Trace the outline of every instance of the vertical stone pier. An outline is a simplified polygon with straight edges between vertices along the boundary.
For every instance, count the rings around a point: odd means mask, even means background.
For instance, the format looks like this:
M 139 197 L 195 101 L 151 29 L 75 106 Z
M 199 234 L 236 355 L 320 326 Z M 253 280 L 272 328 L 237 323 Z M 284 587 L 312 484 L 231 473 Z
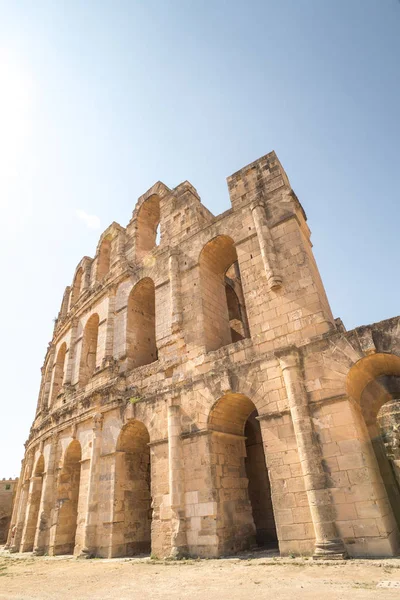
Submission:
M 346 553 L 343 541 L 338 535 L 334 517 L 334 511 L 329 490 L 326 485 L 326 477 L 322 465 L 320 447 L 314 435 L 307 397 L 302 374 L 299 350 L 293 346 L 275 354 L 277 355 L 283 374 L 293 426 L 297 443 L 299 457 L 315 533 L 315 549 L 314 558 L 345 558 Z

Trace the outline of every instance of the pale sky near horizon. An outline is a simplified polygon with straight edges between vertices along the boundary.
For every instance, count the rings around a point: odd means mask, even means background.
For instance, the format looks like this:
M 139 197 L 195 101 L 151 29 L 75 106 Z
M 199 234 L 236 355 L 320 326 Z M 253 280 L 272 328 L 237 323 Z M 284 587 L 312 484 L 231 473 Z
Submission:
M 0 201 L 2 232 L 0 239 L 1 275 L 1 432 L 0 477 L 18 476 L 28 434 L 35 412 L 43 360 L 65 287 L 71 283 L 76 265 L 85 254 L 93 257 L 100 234 L 113 221 L 127 225 L 138 197 L 159 179 L 171 188 L 188 179 L 197 189 L 204 203 L 215 215 L 230 207 L 225 178 L 274 148 L 307 214 L 315 253 L 335 317 L 341 317 L 348 329 L 399 315 L 400 282 L 397 271 L 399 252 L 399 211 L 400 4 L 399 0 L 202 0 L 130 0 L 0 1 Z

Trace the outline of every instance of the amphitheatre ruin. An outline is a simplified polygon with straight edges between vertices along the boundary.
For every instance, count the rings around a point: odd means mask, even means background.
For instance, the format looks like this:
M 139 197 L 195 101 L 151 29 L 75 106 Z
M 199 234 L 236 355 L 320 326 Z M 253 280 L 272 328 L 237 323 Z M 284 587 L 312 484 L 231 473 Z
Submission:
M 119 557 L 149 554 L 156 557 L 221 557 L 259 546 L 279 549 L 280 554 L 309 555 L 318 558 L 393 556 L 399 551 L 400 503 L 400 317 L 346 331 L 342 321 L 333 317 L 312 250 L 306 216 L 274 151 L 228 177 L 231 209 L 216 217 L 202 204 L 195 188 L 187 180 L 171 190 L 160 181 L 139 198 L 127 227 L 112 223 L 100 238 L 94 258 L 83 257 L 65 293 L 43 365 L 40 392 L 19 479 L 7 543 L 11 551 L 53 555 Z

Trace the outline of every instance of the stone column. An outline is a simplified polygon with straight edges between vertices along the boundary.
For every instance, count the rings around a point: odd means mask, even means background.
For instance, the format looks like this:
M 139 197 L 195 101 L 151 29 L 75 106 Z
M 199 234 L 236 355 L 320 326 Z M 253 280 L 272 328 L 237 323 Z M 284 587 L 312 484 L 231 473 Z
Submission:
M 17 515 L 15 525 L 16 525 L 16 529 L 14 537 L 10 546 L 10 552 L 18 552 L 20 548 L 26 517 L 26 511 L 29 491 L 30 481 L 28 477 L 27 479 L 23 480 L 21 486 L 21 490 Z
M 51 439 L 50 449 L 47 461 L 46 471 L 43 475 L 43 479 L 41 499 L 39 510 L 38 526 L 36 532 L 33 551 L 35 555 L 43 555 L 48 548 L 49 542 L 51 519 L 51 513 L 55 503 L 56 481 L 55 473 L 56 471 L 56 454 L 57 450 L 58 436 L 54 434 Z
M 65 290 L 63 297 L 62 303 L 59 315 L 59 318 L 62 320 L 66 318 L 69 308 L 70 299 L 71 295 L 71 287 L 67 286 Z
M 37 522 L 37 517 L 35 520 L 35 502 L 40 502 L 40 497 L 42 490 L 42 475 L 38 476 L 33 476 L 30 478 L 26 513 L 25 521 L 21 539 L 20 552 L 24 552 L 33 550 L 34 538 L 36 534 Z M 34 529 L 33 536 L 31 535 L 32 529 Z M 39 517 L 39 511 L 36 516 Z
M 303 476 L 315 533 L 315 551 L 314 558 L 344 558 L 347 553 L 342 539 L 338 536 L 330 492 L 327 488 L 326 477 L 322 465 L 322 458 L 319 444 L 315 437 L 300 363 L 300 355 L 297 348 L 292 347 L 276 354 L 282 370 L 291 414 Z
M 89 471 L 89 478 L 87 496 L 87 504 L 85 514 L 85 522 L 83 536 L 83 545 L 80 556 L 89 558 L 95 555 L 97 546 L 96 539 L 97 526 L 98 504 L 98 483 L 100 452 L 101 446 L 102 424 L 103 416 L 98 412 L 93 419 L 92 447 Z
M 113 352 L 114 330 L 115 303 L 116 299 L 116 287 L 114 286 L 109 289 L 108 303 L 107 322 L 106 320 L 105 349 L 103 363 L 106 364 L 113 360 Z
M 267 278 L 268 285 L 271 290 L 275 290 L 281 287 L 282 283 L 282 278 L 279 272 L 278 266 L 278 262 L 273 240 L 268 226 L 266 220 L 265 209 L 261 202 L 256 202 L 252 204 L 251 209 L 254 223 L 260 247 L 262 259 Z
M 17 490 L 14 503 L 10 525 L 8 533 L 7 542 L 5 546 L 6 549 L 10 549 L 13 545 L 14 540 L 13 531 L 13 526 L 17 523 L 19 510 L 20 501 L 22 492 L 24 472 L 25 472 L 25 458 L 21 462 L 21 467 L 20 476 L 18 482 Z
M 55 346 L 51 343 L 49 346 L 49 357 L 48 359 L 44 377 L 44 382 L 42 395 L 41 406 L 41 410 L 46 411 L 49 407 L 49 401 L 51 388 L 53 365 L 54 367 L 55 353 Z
M 70 342 L 68 351 L 68 355 L 64 379 L 64 386 L 68 386 L 71 385 L 74 372 L 74 364 L 76 353 L 76 348 L 75 348 L 77 336 L 78 320 L 74 318 L 71 322 L 71 329 Z
M 107 558 L 112 558 L 121 556 L 121 547 L 125 547 L 126 542 L 124 538 L 125 522 L 123 513 L 124 509 L 124 490 L 120 482 L 121 475 L 124 471 L 125 461 L 125 452 L 120 451 L 116 451 L 107 455 L 108 467 L 108 472 L 110 475 L 109 485 L 110 505 L 110 515 L 108 525 L 109 534 L 108 539 L 108 546 L 106 554 Z
M 91 266 L 91 262 L 86 262 L 87 263 L 82 266 L 83 270 L 83 271 L 81 283 L 81 288 L 80 292 L 81 294 L 85 291 L 90 287 Z M 90 259 L 85 258 L 87 259 L 85 260 L 89 261 Z
M 187 554 L 187 546 L 184 505 L 184 469 L 180 435 L 181 431 L 180 418 L 180 406 L 172 404 L 168 406 L 168 451 L 169 473 L 169 490 L 171 509 L 171 556 L 176 558 Z
M 124 231 L 120 230 L 118 233 L 117 242 L 117 254 L 118 260 L 125 259 L 125 253 L 126 235 Z
M 181 287 L 179 265 L 179 253 L 177 249 L 172 249 L 169 258 L 169 268 L 170 290 L 171 314 L 171 323 L 172 333 L 178 332 L 181 328 L 182 322 L 182 312 Z

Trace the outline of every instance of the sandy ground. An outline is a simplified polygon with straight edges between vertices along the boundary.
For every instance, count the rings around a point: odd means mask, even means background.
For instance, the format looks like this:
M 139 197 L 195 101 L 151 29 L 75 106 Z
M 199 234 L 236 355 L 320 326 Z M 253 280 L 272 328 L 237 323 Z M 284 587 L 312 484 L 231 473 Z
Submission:
M 0 550 L 0 600 L 109 600 L 154 600 L 169 598 L 176 600 L 193 600 L 204 599 L 231 600 L 256 598 L 274 600 L 339 600 L 400 599 L 400 587 L 385 588 L 376 586 L 381 582 L 400 582 L 400 559 L 386 560 L 351 560 L 338 563 L 322 563 L 304 559 L 277 558 L 267 553 L 248 557 L 212 560 L 158 561 L 145 559 L 80 560 L 64 557 L 34 557 L 29 554 L 13 555 Z

